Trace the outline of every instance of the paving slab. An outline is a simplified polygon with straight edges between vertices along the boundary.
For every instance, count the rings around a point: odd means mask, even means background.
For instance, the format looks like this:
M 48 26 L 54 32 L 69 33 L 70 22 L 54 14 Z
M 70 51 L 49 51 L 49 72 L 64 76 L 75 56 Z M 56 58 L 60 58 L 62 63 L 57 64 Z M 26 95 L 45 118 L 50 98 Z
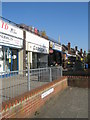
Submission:
M 59 93 L 54 97 L 50 98 L 50 100 L 46 102 L 46 104 L 41 108 L 37 111 L 37 114 L 32 116 L 34 118 L 88 118 L 88 89 L 86 88 L 69 87 L 68 87 L 67 89 Z

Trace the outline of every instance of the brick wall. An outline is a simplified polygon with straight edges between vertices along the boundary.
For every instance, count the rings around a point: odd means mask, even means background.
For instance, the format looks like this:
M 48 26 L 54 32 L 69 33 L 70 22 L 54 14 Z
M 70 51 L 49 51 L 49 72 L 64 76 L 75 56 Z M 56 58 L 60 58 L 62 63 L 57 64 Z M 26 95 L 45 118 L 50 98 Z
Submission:
M 90 88 L 90 82 L 89 81 L 90 77 L 88 76 L 68 76 L 68 86 L 76 87 L 85 88 Z
M 80 71 L 81 70 L 77 71 L 63 71 L 63 76 L 77 76 L 75 77 L 80 76 L 85 77 L 83 76 L 87 77 L 85 76 L 90 76 L 90 70 L 88 69 L 83 71 L 82 70 Z
M 43 105 L 44 105 L 47 100 L 48 100 L 53 96 L 59 92 L 65 89 L 66 87 L 67 89 L 67 77 L 62 77 L 58 80 L 56 80 L 47 84 L 44 85 L 38 88 L 24 94 L 13 99 L 3 103 L 2 108 L 2 112 L 1 110 L 2 116 L 2 118 L 27 118 L 28 116 L 32 116 L 35 112 L 38 109 Z M 41 95 L 52 88 L 54 89 L 54 91 L 45 97 L 43 98 L 41 98 Z

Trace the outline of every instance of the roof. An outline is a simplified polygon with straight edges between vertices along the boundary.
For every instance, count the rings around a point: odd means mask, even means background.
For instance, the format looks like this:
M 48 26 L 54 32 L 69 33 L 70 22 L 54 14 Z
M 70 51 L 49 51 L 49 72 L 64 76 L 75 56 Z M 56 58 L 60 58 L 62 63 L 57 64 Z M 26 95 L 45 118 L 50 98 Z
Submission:
M 63 44 L 62 45 L 62 49 L 67 50 L 68 50 L 68 47 Z

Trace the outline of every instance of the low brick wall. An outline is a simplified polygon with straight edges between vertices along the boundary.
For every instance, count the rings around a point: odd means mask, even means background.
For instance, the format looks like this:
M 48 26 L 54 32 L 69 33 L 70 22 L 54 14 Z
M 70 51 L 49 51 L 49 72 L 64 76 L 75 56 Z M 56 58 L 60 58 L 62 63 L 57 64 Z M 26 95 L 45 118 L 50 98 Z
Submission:
M 28 116 L 32 116 L 35 112 L 38 109 L 43 105 L 44 105 L 47 100 L 48 100 L 57 93 L 63 90 L 68 87 L 67 82 L 67 77 L 62 77 L 58 80 L 56 80 L 40 87 L 24 94 L 20 96 L 8 101 L 3 103 L 2 108 L 2 112 L 1 110 L 2 116 L 2 118 L 27 118 Z
M 66 71 L 63 71 L 63 76 L 90 76 L 90 69 L 89 69 L 82 71 L 83 70 L 79 71 L 81 70 L 77 71 L 68 71 L 70 70 Z
M 68 86 L 76 87 L 85 88 L 90 88 L 90 82 L 89 81 L 90 77 L 86 76 L 85 77 L 83 76 L 68 76 Z

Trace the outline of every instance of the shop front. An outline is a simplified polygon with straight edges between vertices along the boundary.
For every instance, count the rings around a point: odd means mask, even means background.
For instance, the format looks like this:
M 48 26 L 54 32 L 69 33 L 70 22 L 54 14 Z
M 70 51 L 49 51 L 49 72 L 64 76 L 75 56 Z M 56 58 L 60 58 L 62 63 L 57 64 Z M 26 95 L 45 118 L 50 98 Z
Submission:
M 0 72 L 4 72 L 15 71 L 19 69 L 19 62 L 18 62 L 20 58 L 19 58 L 18 54 L 23 47 L 23 31 L 17 27 L 12 25 L 12 24 L 9 23 L 2 20 L 0 20 Z
M 18 70 L 18 49 L 8 47 L 4 46 L 1 46 L 2 50 L 1 48 L 2 52 L 2 57 L 0 58 L 2 66 L 1 70 L 2 69 L 1 71 L 13 71 Z
M 62 46 L 59 44 L 55 43 L 51 41 L 49 43 L 49 50 L 48 63 L 49 66 L 61 66 L 62 64 L 62 56 L 61 52 L 62 50 Z
M 29 67 L 34 69 L 37 68 L 41 68 L 49 66 L 48 65 L 48 61 L 49 47 L 49 41 L 41 37 L 29 32 L 26 32 L 26 66 L 30 65 L 29 66 Z

